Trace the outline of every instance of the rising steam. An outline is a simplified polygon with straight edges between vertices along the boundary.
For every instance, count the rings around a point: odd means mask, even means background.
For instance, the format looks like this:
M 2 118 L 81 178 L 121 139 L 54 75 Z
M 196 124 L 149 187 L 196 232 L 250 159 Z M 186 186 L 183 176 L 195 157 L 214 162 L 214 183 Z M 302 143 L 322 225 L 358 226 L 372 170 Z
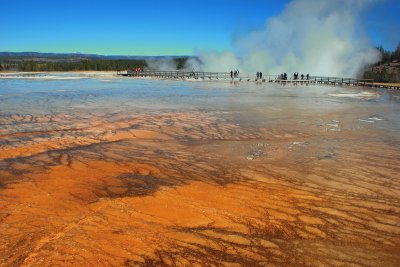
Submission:
M 177 65 L 173 58 L 171 57 L 158 58 L 154 57 L 156 58 L 150 58 L 146 60 L 147 67 L 151 70 L 156 70 L 160 71 L 165 70 L 175 70 L 177 69 Z
M 285 7 L 282 13 L 267 20 L 263 29 L 251 33 L 244 37 L 234 41 L 234 52 L 216 53 L 201 53 L 199 56 L 203 64 L 189 67 L 209 71 L 224 71 L 238 68 L 245 72 L 253 72 L 260 71 L 271 74 L 278 74 L 283 72 L 292 73 L 296 71 L 304 74 L 329 76 L 354 77 L 358 76 L 365 66 L 379 61 L 380 54 L 370 43 L 363 32 L 359 18 L 363 11 L 377 1 L 359 0 L 294 0 Z

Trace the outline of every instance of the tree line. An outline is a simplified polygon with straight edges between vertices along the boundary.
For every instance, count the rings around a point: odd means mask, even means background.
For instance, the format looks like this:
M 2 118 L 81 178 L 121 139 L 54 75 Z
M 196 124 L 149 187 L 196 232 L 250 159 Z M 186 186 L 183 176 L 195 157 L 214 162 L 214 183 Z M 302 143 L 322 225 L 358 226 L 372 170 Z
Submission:
M 33 57 L 27 58 L 22 56 L 18 57 L 0 56 L 0 71 L 6 70 L 17 71 L 83 71 L 87 70 L 98 71 L 113 71 L 140 68 L 145 69 L 149 68 L 145 59 L 100 59 L 96 58 L 74 59 L 68 57 L 52 58 L 37 58 Z M 372 79 L 377 82 L 400 82 L 400 42 L 394 51 L 385 50 L 382 46 L 376 48 L 381 54 L 381 60 L 377 63 L 366 70 L 363 74 L 363 78 Z M 173 58 L 178 70 L 183 68 L 188 59 L 187 57 Z
M 51 61 L 23 60 L 13 62 L 9 60 L 0 65 L 0 70 L 34 71 L 83 71 L 87 70 L 98 71 L 112 71 L 132 69 L 139 68 L 148 68 L 146 60 L 132 59 L 120 59 L 116 60 L 104 59 L 84 59 L 86 60 L 74 61 L 59 61 L 55 62 Z M 181 57 L 183 58 L 174 58 L 175 63 L 178 69 L 182 69 L 184 66 L 188 58 Z
M 378 50 L 381 54 L 381 60 L 377 63 L 379 64 L 391 62 L 397 60 L 399 60 L 400 62 L 400 43 L 399 43 L 394 51 L 390 51 L 385 49 L 381 46 L 377 47 Z
M 400 83 L 400 42 L 397 47 L 394 51 L 385 50 L 382 46 L 376 48 L 381 52 L 381 60 L 377 63 L 366 70 L 363 75 L 363 78 L 368 79 L 372 79 L 376 82 L 396 83 Z

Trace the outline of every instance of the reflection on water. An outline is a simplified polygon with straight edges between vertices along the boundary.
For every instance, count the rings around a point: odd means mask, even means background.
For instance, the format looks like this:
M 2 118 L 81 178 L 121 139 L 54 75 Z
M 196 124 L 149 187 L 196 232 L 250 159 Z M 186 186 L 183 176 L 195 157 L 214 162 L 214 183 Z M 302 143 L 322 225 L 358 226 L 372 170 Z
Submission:
M 154 110 L 180 110 L 184 109 L 197 110 L 209 109 L 213 110 L 230 109 L 254 109 L 272 106 L 277 108 L 289 105 L 294 105 L 309 108 L 324 108 L 327 104 L 334 105 L 335 103 L 356 102 L 361 99 L 378 102 L 382 100 L 386 103 L 389 99 L 394 100 L 398 98 L 398 94 L 387 93 L 383 91 L 375 92 L 356 89 L 348 89 L 318 86 L 300 86 L 245 83 L 232 84 L 228 82 L 198 82 L 154 81 L 111 78 L 107 80 L 103 79 L 90 79 L 64 80 L 42 79 L 35 80 L 17 79 L 0 79 L 1 96 L 1 112 L 9 112 L 15 109 L 20 113 L 30 114 L 34 112 L 40 113 L 74 111 L 93 109 L 111 110 L 117 108 L 131 111 Z M 71 78 L 80 78 L 73 75 Z
M 399 93 L 393 91 L 317 86 L 216 82 L 119 79 L 115 77 L 93 77 L 61 74 L 31 79 L 0 79 L 0 234 L 0 264 L 11 265 L 95 264 L 132 266 L 183 265 L 327 265 L 396 266 L 400 260 L 398 253 L 400 242 L 400 138 Z

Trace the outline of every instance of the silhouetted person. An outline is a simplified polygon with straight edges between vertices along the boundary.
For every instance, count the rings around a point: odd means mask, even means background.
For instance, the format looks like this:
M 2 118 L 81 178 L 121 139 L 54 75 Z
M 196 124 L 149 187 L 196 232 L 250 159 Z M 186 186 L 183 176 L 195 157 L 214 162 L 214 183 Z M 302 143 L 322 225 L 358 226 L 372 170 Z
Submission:
M 284 80 L 287 80 L 287 73 L 285 71 L 284 76 Z
M 307 74 L 306 77 L 307 80 L 309 80 L 309 74 Z
M 237 77 L 239 77 L 239 70 L 237 70 Z
M 259 75 L 260 79 L 262 79 L 262 72 L 260 72 Z
M 257 81 L 259 78 L 259 72 L 257 72 Z
M 305 79 L 304 78 L 304 75 L 302 73 L 301 75 L 301 80 Z
M 231 69 L 230 74 L 231 78 L 233 78 L 233 71 Z

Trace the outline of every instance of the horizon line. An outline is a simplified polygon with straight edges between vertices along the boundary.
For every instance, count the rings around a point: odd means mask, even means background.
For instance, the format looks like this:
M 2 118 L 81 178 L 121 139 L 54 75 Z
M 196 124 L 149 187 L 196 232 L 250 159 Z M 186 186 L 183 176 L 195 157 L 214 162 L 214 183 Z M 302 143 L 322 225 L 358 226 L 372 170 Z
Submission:
M 194 55 L 138 55 L 118 54 L 100 54 L 94 53 L 74 52 L 47 52 L 29 51 L 0 51 L 0 53 L 28 53 L 47 54 L 58 54 L 63 55 L 61 54 L 68 55 L 79 55 L 88 56 L 92 55 L 99 56 L 104 56 L 109 57 L 116 56 L 135 57 L 197 57 Z

